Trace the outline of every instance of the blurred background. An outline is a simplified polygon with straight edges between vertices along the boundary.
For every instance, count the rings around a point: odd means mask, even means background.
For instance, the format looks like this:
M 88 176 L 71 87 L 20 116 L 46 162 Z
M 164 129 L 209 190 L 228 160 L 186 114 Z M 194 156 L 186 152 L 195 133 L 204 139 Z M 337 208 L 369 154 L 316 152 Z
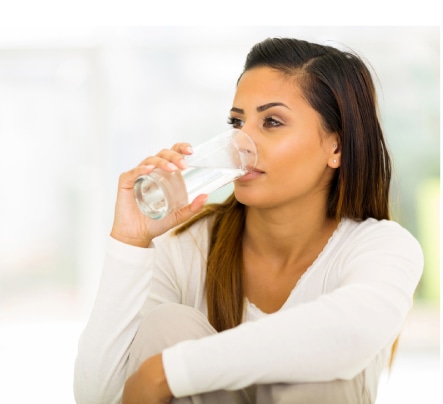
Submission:
M 105 242 L 111 227 L 118 174 L 138 164 L 145 157 L 182 140 L 196 143 L 227 128 L 226 122 L 237 80 L 247 53 L 254 44 L 270 36 L 289 36 L 355 50 L 372 66 L 378 88 L 381 118 L 395 163 L 395 175 L 392 192 L 393 216 L 420 241 L 425 253 L 425 272 L 416 294 L 416 303 L 404 327 L 396 360 L 390 373 L 383 376 L 377 403 L 439 403 L 440 278 L 440 31 L 438 27 L 190 27 L 37 28 L 33 29 L 0 28 L 0 378 L 0 403 L 73 403 L 72 380 L 78 337 L 88 318 L 100 276 Z M 221 198 L 225 189 L 211 198 Z

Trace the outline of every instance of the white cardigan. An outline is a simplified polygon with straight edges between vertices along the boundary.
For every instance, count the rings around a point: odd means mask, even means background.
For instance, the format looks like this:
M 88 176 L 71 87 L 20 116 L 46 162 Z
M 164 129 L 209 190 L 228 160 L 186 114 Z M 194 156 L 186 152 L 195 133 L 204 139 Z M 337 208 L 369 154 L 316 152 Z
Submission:
M 179 397 L 222 389 L 235 390 L 249 385 L 279 382 L 296 383 L 350 379 L 365 369 L 366 384 L 371 395 L 375 396 L 380 375 L 388 358 L 391 345 L 400 332 L 413 300 L 413 295 L 423 271 L 423 254 L 420 246 L 411 234 L 395 222 L 370 219 L 360 223 L 344 218 L 321 254 L 301 278 L 283 306 L 278 312 L 266 315 L 248 301 L 243 325 L 203 339 L 183 342 L 163 351 L 163 361 L 169 385 L 174 395 Z M 164 302 L 177 302 L 194 307 L 206 314 L 205 279 L 210 220 L 204 219 L 179 236 L 167 234 L 155 239 L 151 247 L 146 249 L 129 246 L 109 238 L 103 272 L 97 297 L 88 323 L 80 339 L 75 369 L 74 391 L 78 403 L 120 403 L 122 394 L 128 350 L 144 310 Z

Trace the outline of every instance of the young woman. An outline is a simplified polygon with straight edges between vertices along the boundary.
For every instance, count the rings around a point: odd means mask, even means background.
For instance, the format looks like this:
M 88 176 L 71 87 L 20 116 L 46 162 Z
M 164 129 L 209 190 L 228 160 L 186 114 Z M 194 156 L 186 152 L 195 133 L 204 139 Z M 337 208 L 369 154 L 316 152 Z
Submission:
M 190 205 L 157 222 L 142 215 L 134 202 L 133 185 L 138 177 L 158 167 L 169 171 L 186 168 L 182 155 L 191 154 L 190 144 L 179 144 L 150 157 L 120 177 L 114 220 L 101 282 L 93 312 L 80 341 L 75 374 L 75 390 L 78 403 L 164 403 L 173 402 L 366 404 L 375 402 L 378 382 L 411 305 L 423 268 L 422 248 L 402 226 L 389 220 L 390 159 L 377 115 L 376 96 L 370 73 L 357 55 L 296 39 L 268 39 L 251 48 L 238 84 L 229 119 L 233 127 L 243 129 L 256 143 L 260 160 L 257 169 L 236 181 L 234 192 L 224 203 L 204 206 L 206 195 L 198 196 Z

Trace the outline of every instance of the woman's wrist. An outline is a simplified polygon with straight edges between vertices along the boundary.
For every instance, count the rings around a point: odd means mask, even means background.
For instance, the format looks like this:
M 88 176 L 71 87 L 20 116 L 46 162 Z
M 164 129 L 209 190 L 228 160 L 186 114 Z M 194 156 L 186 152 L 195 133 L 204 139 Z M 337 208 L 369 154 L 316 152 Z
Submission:
M 114 230 L 112 230 L 110 234 L 110 237 L 120 242 L 136 247 L 147 248 L 151 244 L 152 240 L 153 239 L 145 238 L 141 238 L 133 237 L 119 233 Z
M 162 358 L 162 354 L 157 354 L 146 361 L 140 366 L 140 370 L 145 380 L 150 380 L 156 385 L 158 389 L 159 397 L 165 399 L 169 398 L 169 399 L 173 398 L 172 393 L 167 380 L 166 375 L 163 364 Z
M 122 400 L 123 404 L 147 403 L 151 404 L 169 403 L 173 396 L 168 384 L 164 370 L 162 360 L 162 355 L 158 354 L 144 361 L 137 371 L 129 378 L 125 384 Z

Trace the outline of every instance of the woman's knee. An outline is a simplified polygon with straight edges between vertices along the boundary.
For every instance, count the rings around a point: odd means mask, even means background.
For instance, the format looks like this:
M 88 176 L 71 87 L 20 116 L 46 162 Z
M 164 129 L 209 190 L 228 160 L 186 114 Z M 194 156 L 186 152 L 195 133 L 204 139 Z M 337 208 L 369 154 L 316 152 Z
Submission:
M 143 315 L 138 330 L 129 350 L 129 359 L 127 367 L 127 376 L 135 372 L 144 360 L 161 352 L 165 349 L 178 343 L 185 340 L 196 339 L 216 333 L 215 329 L 210 325 L 205 315 L 199 311 L 192 307 L 175 303 L 164 303 L 147 310 Z

